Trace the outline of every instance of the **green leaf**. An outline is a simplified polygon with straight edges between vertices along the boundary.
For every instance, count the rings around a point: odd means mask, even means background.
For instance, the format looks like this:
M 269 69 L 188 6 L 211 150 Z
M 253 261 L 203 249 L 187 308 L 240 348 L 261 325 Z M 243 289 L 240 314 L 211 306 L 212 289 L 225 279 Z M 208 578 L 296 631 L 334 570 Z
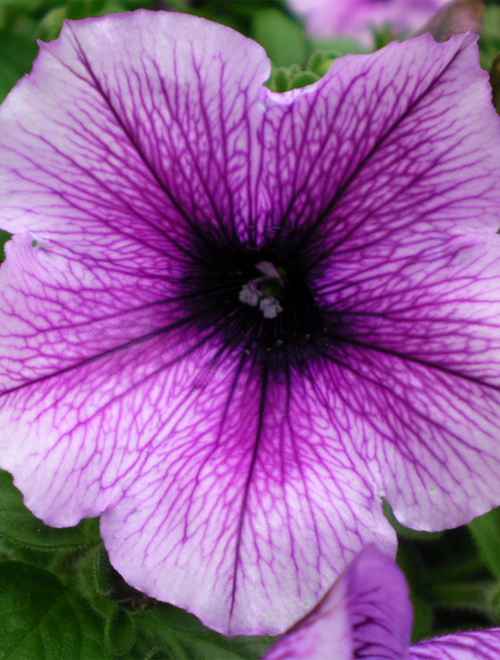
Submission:
M 196 616 L 182 609 L 167 603 L 158 603 L 154 611 L 156 619 L 162 622 L 167 626 L 177 631 L 202 636 L 213 635 L 217 634 L 210 629 L 204 626 Z
M 109 561 L 109 557 L 103 545 L 97 548 L 95 555 L 95 571 L 94 575 L 95 579 L 95 587 L 98 595 L 107 598 L 113 593 L 114 587 L 114 577 L 116 572 Z
M 304 87 L 317 81 L 319 77 L 315 72 L 307 70 L 301 70 L 298 65 L 292 65 L 291 67 L 273 68 L 271 76 L 266 84 L 272 91 L 279 92 L 283 92 L 298 88 Z
M 491 599 L 491 583 L 486 582 L 482 583 L 442 584 L 436 583 L 429 587 L 428 591 L 430 598 L 432 604 L 452 608 L 457 608 L 477 611 L 487 613 L 488 611 Z
M 51 550 L 57 548 L 73 548 L 87 544 L 87 539 L 81 525 L 69 528 L 53 528 L 46 525 L 32 514 L 23 504 L 21 494 L 13 484 L 11 474 L 0 470 L 0 535 L 17 544 L 41 550 Z
M 334 52 L 315 51 L 310 57 L 308 61 L 307 68 L 310 71 L 314 73 L 320 78 L 326 74 L 330 69 L 335 59 L 339 56 Z
M 151 614 L 166 627 L 172 629 L 170 636 L 175 639 L 179 645 L 188 649 L 195 648 L 203 639 L 203 644 L 209 643 L 247 659 L 260 658 L 275 639 L 269 636 L 246 636 L 242 635 L 228 638 L 204 626 L 196 616 L 186 611 L 166 603 L 158 603 Z
M 12 235 L 10 233 L 0 230 L 0 264 L 5 258 L 5 254 L 4 247 L 6 242 L 10 239 Z
M 490 67 L 493 59 L 499 54 L 500 48 L 500 6 L 493 3 L 489 3 L 486 8 L 482 31 L 479 41 L 479 45 L 481 60 L 481 64 L 487 71 Z
M 128 652 L 133 646 L 135 639 L 135 628 L 129 615 L 123 608 L 116 607 L 114 614 L 106 621 L 105 630 L 105 640 L 107 645 L 113 654 L 121 656 Z
M 264 47 L 274 66 L 285 67 L 295 63 L 304 65 L 308 56 L 308 45 L 304 34 L 299 24 L 276 9 L 270 8 L 259 11 L 254 15 L 252 25 L 252 37 Z
M 18 80 L 20 78 L 31 70 L 33 61 L 37 54 L 38 50 L 36 42 L 32 39 L 23 35 L 9 33 L 4 30 L 0 30 L 0 102 L 3 100 L 10 90 Z
M 50 41 L 55 39 L 58 37 L 64 21 L 67 17 L 67 8 L 64 6 L 60 6 L 48 11 L 39 24 L 37 28 L 37 36 L 44 41 Z
M 273 91 L 281 93 L 290 90 L 293 79 L 301 72 L 301 68 L 296 64 L 289 67 L 283 67 L 277 68 L 273 67 L 271 75 L 269 79 L 265 84 Z
M 336 37 L 327 39 L 321 38 L 315 38 L 311 40 L 312 47 L 314 51 L 321 51 L 333 53 L 337 56 L 344 56 L 350 54 L 362 54 L 366 53 L 366 48 L 359 42 L 349 37 L 336 36 Z
M 491 590 L 490 597 L 490 604 L 491 612 L 490 612 L 494 622 L 497 623 L 500 621 L 500 584 L 496 583 L 498 584 Z
M 304 71 L 297 75 L 291 82 L 291 89 L 303 88 L 304 87 L 314 83 L 319 79 L 317 75 L 310 71 Z
M 274 640 L 270 637 L 254 637 L 240 636 L 228 638 L 203 626 L 196 617 L 174 607 L 165 605 L 159 605 L 152 610 L 134 613 L 132 617 L 137 631 L 137 641 L 130 653 L 123 657 L 127 660 L 134 660 L 139 657 L 147 657 L 149 653 L 155 658 L 173 658 L 177 660 L 260 660 Z
M 144 660 L 175 660 L 171 652 L 167 650 L 162 648 L 163 649 L 155 649 L 153 650 L 145 656 Z
M 0 563 L 0 660 L 110 660 L 113 656 L 106 648 L 102 640 L 103 634 L 101 621 L 88 607 L 84 600 L 75 592 L 65 588 L 55 576 L 46 571 L 26 564 L 11 561 Z
M 493 104 L 498 114 L 500 114 L 500 56 L 496 56 L 493 60 L 489 71 L 490 83 L 492 90 L 492 98 Z
M 118 602 L 121 606 L 130 610 L 144 609 L 144 607 L 148 607 L 151 600 L 149 597 L 127 584 L 122 577 L 111 564 L 106 550 L 102 544 L 95 550 L 94 585 L 97 595 L 101 598 L 107 599 Z
M 410 597 L 414 614 L 411 639 L 413 643 L 432 637 L 432 629 L 433 619 L 432 608 L 428 602 L 411 593 Z
M 474 540 L 484 560 L 488 567 L 495 576 L 500 580 L 500 508 L 497 508 L 473 520 L 468 527 L 472 534 Z

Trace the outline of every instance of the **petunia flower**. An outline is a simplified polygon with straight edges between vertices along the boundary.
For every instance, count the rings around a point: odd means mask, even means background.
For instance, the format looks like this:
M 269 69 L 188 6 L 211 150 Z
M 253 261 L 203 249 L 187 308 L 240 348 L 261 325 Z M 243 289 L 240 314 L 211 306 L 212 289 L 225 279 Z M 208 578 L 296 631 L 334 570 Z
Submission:
M 42 46 L 32 73 L 19 82 L 0 109 L 0 227 L 13 233 L 0 274 L 0 467 L 11 471 L 31 511 L 51 526 L 72 526 L 85 516 L 101 516 L 101 533 L 113 565 L 134 588 L 197 614 L 209 626 L 227 633 L 281 633 L 313 606 L 356 553 L 370 542 L 393 554 L 397 538 L 382 512 L 384 496 L 403 525 L 434 531 L 458 525 L 500 503 L 500 351 L 500 120 L 491 106 L 487 75 L 480 70 L 473 36 L 461 36 L 439 45 L 427 35 L 365 56 L 339 58 L 325 77 L 310 87 L 276 95 L 263 86 L 271 67 L 261 47 L 228 28 L 188 15 L 140 12 L 66 23 L 59 40 Z
M 455 633 L 409 645 L 412 622 L 412 609 L 404 576 L 392 559 L 373 546 L 360 553 L 348 568 L 309 614 L 294 626 L 272 647 L 262 660 L 353 660 L 358 657 L 367 660 L 477 660 L 497 660 L 500 655 L 500 628 L 479 631 Z
M 450 0 L 289 0 L 290 6 L 305 19 L 308 32 L 317 37 L 330 37 L 334 35 L 344 35 L 354 37 L 370 48 L 373 41 L 372 28 L 381 28 L 388 24 L 396 31 L 415 30 L 422 27 L 446 3 Z

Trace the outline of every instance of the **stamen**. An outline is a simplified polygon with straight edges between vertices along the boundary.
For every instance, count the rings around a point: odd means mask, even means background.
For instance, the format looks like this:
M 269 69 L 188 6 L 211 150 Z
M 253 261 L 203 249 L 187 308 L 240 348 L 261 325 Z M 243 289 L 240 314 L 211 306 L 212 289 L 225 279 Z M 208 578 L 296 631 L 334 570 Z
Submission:
M 260 293 L 253 289 L 248 285 L 244 285 L 241 290 L 239 294 L 239 301 L 248 304 L 253 307 L 257 306 L 259 302 L 260 297 Z
M 283 309 L 279 303 L 275 298 L 269 298 L 265 297 L 260 301 L 259 306 L 260 310 L 262 311 L 265 318 L 271 319 L 276 317 Z
M 271 262 L 263 261 L 255 265 L 255 268 L 261 272 L 263 276 L 252 280 L 247 284 L 243 285 L 238 297 L 240 301 L 253 307 L 258 305 L 263 314 L 264 318 L 272 319 L 276 317 L 283 309 L 278 299 L 282 292 L 284 285 L 282 274 Z

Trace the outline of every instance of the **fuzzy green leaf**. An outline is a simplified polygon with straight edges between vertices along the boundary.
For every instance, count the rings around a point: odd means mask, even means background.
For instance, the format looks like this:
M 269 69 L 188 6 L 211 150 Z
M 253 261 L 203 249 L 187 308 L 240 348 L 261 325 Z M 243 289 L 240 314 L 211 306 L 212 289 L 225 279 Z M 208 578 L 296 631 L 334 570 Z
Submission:
M 44 570 L 23 563 L 9 561 L 0 563 L 0 660 L 107 660 L 113 657 L 102 642 L 103 634 L 101 621 L 88 607 L 86 603 L 77 593 L 65 588 L 55 576 Z
M 129 615 L 124 609 L 117 607 L 113 615 L 106 621 L 105 630 L 105 640 L 107 645 L 114 655 L 121 656 L 128 652 L 133 646 L 135 639 L 135 628 Z
M 497 508 L 476 518 L 469 524 L 469 528 L 480 552 L 482 557 L 490 570 L 495 575 L 497 579 L 500 579 L 500 508 Z
M 206 628 L 192 615 L 171 606 L 160 604 L 152 610 L 134 613 L 132 617 L 137 631 L 137 642 L 129 653 L 125 656 L 126 660 L 130 660 L 150 654 L 155 658 L 175 658 L 175 660 L 259 660 L 265 653 L 273 641 L 272 637 L 252 637 L 238 636 L 230 639 Z

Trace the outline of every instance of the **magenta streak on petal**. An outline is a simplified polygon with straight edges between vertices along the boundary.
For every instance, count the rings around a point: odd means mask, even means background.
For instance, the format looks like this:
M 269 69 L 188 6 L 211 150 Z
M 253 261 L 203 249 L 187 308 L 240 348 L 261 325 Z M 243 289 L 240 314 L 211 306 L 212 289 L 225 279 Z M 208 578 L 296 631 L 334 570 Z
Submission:
M 101 513 L 101 531 L 113 564 L 133 587 L 196 613 L 206 624 L 226 633 L 279 633 L 307 612 L 360 549 L 370 542 L 394 553 L 396 536 L 383 516 L 380 498 L 386 495 L 400 519 L 415 527 L 436 529 L 463 522 L 500 502 L 498 428 L 499 299 L 497 241 L 500 177 L 498 124 L 471 37 L 459 37 L 442 46 L 425 37 L 389 47 L 369 57 L 345 57 L 316 85 L 279 96 L 262 87 L 270 68 L 261 47 L 229 29 L 191 16 L 142 11 L 67 24 L 60 39 L 43 47 L 32 74 L 19 83 L 0 110 L 0 225 L 15 234 L 0 272 L 0 462 L 13 473 L 29 507 L 47 523 L 64 526 Z M 238 298 L 243 288 L 263 277 L 262 263 L 268 273 L 277 273 L 280 313 L 270 319 Z

